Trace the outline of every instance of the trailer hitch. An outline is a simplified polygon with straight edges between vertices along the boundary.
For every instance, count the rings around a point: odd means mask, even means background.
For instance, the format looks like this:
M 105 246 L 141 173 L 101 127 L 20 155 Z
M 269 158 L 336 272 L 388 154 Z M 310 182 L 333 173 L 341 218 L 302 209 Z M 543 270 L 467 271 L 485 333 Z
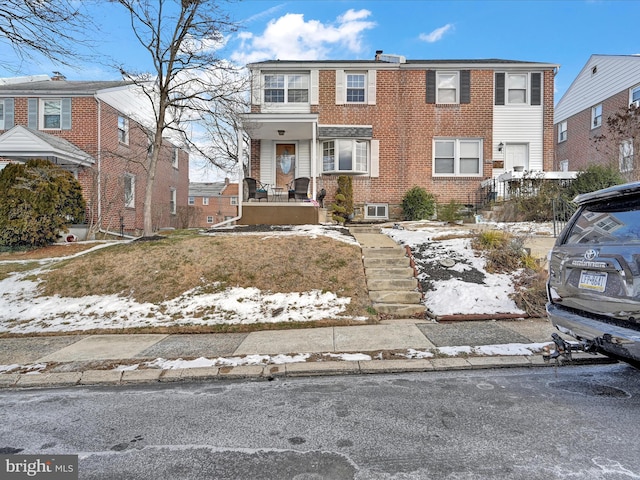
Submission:
M 564 360 L 572 361 L 572 351 L 581 351 L 593 353 L 597 350 L 597 344 L 591 341 L 573 342 L 568 342 L 562 339 L 556 332 L 551 335 L 555 347 L 547 346 L 543 347 L 543 359 L 546 363 L 553 359 L 557 362 L 561 356 Z

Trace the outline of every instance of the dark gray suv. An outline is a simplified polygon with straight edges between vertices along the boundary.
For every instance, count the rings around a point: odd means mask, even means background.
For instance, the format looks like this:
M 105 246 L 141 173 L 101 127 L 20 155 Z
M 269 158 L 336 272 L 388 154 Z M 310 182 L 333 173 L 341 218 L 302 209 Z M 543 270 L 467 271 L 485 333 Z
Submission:
M 549 277 L 547 285 L 548 302 L 546 309 L 551 322 L 560 331 L 577 339 L 584 350 L 602 353 L 640 367 L 640 182 L 634 182 L 580 195 L 575 198 L 578 208 L 558 238 L 549 256 Z M 555 335 L 556 344 L 562 341 Z

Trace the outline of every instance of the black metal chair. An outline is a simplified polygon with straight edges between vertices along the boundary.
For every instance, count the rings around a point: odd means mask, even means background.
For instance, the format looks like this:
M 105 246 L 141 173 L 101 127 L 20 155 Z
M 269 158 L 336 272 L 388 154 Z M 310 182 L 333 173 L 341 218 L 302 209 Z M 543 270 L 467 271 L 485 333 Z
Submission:
M 310 179 L 311 178 L 305 177 L 294 178 L 294 180 L 288 184 L 288 201 L 293 198 L 294 200 L 301 199 L 306 200 L 308 197 L 308 190 Z
M 247 199 L 254 199 L 259 201 L 264 198 L 268 200 L 268 191 L 267 186 L 253 178 L 248 177 L 244 179 L 247 187 Z

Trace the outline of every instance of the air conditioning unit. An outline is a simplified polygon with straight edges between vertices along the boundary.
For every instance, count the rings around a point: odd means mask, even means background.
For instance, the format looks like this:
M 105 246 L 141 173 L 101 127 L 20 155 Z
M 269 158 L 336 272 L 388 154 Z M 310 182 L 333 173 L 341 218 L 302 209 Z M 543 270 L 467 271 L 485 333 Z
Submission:
M 634 107 L 636 108 L 640 108 L 640 100 L 637 100 L 633 102 L 629 105 L 630 108 Z
M 393 63 L 403 64 L 406 63 L 406 57 L 400 55 L 384 54 L 380 54 L 378 58 L 378 60 L 382 62 Z

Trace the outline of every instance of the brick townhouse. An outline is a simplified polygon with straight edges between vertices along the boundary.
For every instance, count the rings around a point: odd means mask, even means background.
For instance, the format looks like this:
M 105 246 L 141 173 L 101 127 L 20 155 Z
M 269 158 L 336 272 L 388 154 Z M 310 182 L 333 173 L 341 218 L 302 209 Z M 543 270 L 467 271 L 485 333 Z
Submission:
M 373 60 L 344 60 L 308 61 L 278 60 L 248 64 L 252 77 L 251 112 L 244 117 L 244 127 L 251 140 L 249 175 L 271 188 L 286 188 L 286 184 L 296 177 L 310 177 L 309 198 L 316 198 L 322 188 L 327 192 L 326 202 L 331 202 L 336 193 L 338 175 L 352 175 L 357 219 L 372 220 L 401 218 L 401 199 L 411 187 L 419 186 L 436 195 L 439 204 L 454 200 L 462 204 L 476 204 L 481 182 L 514 170 L 543 171 L 553 168 L 553 93 L 556 64 L 506 60 L 411 60 L 377 51 Z
M 227 177 L 224 182 L 191 182 L 189 185 L 189 191 L 188 204 L 193 210 L 193 214 L 190 219 L 190 226 L 207 228 L 226 220 L 230 220 L 236 217 L 238 213 L 238 183 L 231 183 Z
M 123 81 L 67 81 L 60 75 L 50 78 L 45 75 L 0 79 L 0 168 L 10 162 L 20 162 L 35 158 L 48 159 L 73 173 L 80 182 L 87 205 L 87 223 L 97 229 L 138 234 L 143 230 L 143 206 L 147 175 L 146 166 L 151 149 L 152 117 L 144 114 L 152 110 L 137 86 Z M 165 141 L 162 147 L 156 175 L 153 196 L 153 224 L 156 228 L 176 226 L 178 209 L 187 206 L 189 157 L 186 152 Z
M 592 55 L 557 104 L 555 111 L 555 169 L 563 171 L 575 171 L 582 170 L 592 164 L 613 165 L 632 180 L 640 179 L 640 173 L 634 161 L 634 154 L 640 147 L 639 126 L 627 134 L 611 135 L 607 127 L 607 119 L 611 116 L 628 110 L 632 105 L 636 108 L 640 108 L 640 55 Z M 602 135 L 610 138 L 604 142 L 595 140 Z

